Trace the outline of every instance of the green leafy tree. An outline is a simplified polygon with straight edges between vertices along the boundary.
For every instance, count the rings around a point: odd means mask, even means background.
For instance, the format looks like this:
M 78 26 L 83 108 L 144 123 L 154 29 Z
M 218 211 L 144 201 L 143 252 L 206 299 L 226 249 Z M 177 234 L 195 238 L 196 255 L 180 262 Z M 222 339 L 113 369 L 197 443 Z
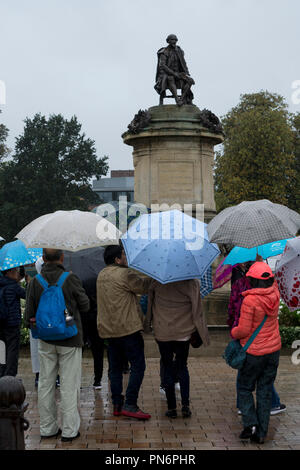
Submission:
M 294 139 L 294 152 L 295 158 L 293 167 L 294 171 L 294 175 L 292 179 L 290 190 L 288 196 L 288 204 L 290 208 L 300 213 L 300 113 L 291 115 L 291 124 L 293 129 Z
M 1 200 L 0 214 L 4 236 L 7 240 L 13 238 L 25 225 L 41 215 L 59 210 L 70 210 L 75 209 L 88 210 L 89 205 L 97 202 L 97 195 L 92 191 L 90 179 L 94 176 L 98 178 L 108 172 L 107 157 L 97 158 L 94 141 L 86 137 L 81 131 L 81 125 L 75 116 L 68 121 L 61 115 L 51 115 L 48 119 L 40 114 L 36 114 L 32 119 L 26 118 L 24 132 L 16 140 L 15 152 L 11 161 L 6 163 L 1 178 Z
M 216 203 L 218 211 L 246 200 L 268 199 L 275 203 L 288 204 L 290 188 L 295 174 L 294 138 L 286 103 L 280 95 L 272 94 L 267 91 L 242 95 L 239 104 L 233 108 L 223 117 L 222 121 L 225 137 L 222 151 L 217 153 L 215 163 L 215 187 Z
M 8 156 L 9 152 L 9 150 L 7 146 L 6 145 L 6 141 L 8 134 L 8 130 L 4 124 L 0 124 L 0 161 L 4 158 Z M 1 114 L 1 109 L 0 112 Z

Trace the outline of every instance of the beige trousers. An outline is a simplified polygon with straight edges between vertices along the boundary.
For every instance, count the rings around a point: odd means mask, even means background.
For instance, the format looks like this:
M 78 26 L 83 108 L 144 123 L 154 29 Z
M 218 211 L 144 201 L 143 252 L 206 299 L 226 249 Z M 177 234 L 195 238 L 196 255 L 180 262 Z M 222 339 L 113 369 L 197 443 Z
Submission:
M 60 374 L 60 404 L 62 437 L 76 437 L 80 426 L 80 418 L 78 408 L 80 394 L 81 370 L 82 348 L 56 346 L 40 340 L 38 349 L 39 353 L 40 369 L 38 389 L 38 406 L 40 418 L 40 434 L 43 436 L 50 436 L 57 433 L 59 428 L 57 421 L 57 406 L 55 396 L 55 385 L 57 374 Z

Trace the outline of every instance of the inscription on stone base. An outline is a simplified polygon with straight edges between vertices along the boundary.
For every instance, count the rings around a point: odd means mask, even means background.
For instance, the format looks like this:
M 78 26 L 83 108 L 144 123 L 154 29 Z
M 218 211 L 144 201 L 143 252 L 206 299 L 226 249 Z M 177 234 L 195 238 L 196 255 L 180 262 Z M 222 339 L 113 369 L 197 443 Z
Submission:
M 159 201 L 173 199 L 177 201 L 193 200 L 193 195 L 194 181 L 193 177 L 194 173 L 194 166 L 193 162 L 182 162 L 158 161 Z

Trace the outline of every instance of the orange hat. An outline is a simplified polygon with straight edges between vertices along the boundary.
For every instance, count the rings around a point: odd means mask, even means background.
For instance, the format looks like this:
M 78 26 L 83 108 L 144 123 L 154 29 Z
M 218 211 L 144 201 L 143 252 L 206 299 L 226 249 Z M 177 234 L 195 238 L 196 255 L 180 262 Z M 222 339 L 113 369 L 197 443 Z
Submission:
M 258 279 L 266 280 L 272 277 L 274 277 L 274 275 L 269 265 L 264 262 L 255 262 L 250 268 L 247 273 L 246 276 Z

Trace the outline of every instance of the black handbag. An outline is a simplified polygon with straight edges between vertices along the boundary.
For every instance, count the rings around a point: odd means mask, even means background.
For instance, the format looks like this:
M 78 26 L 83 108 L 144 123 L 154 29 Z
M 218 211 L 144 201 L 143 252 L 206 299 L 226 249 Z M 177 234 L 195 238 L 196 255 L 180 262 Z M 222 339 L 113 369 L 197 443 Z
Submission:
M 197 330 L 191 334 L 190 343 L 193 348 L 199 348 L 203 343 L 203 342 L 199 334 L 198 330 Z

